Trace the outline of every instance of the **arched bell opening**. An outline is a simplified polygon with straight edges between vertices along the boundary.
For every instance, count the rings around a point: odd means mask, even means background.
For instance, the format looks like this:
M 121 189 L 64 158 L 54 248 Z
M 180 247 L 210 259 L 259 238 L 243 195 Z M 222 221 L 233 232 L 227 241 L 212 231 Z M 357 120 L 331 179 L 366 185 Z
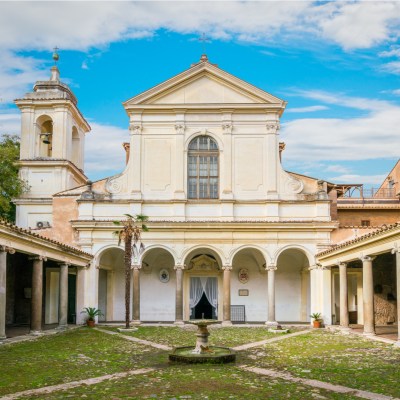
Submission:
M 50 116 L 44 115 L 37 119 L 36 123 L 37 131 L 37 149 L 36 154 L 40 157 L 52 157 L 53 153 L 53 122 Z

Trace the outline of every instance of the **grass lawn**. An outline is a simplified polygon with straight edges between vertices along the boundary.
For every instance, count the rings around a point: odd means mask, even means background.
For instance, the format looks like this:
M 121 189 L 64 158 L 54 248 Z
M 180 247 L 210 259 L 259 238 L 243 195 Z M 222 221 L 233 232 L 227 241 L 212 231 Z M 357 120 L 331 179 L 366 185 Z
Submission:
M 124 333 L 127 335 L 174 347 L 175 346 L 186 346 L 195 345 L 196 341 L 195 332 L 198 330 L 196 326 L 189 325 L 184 328 L 176 327 L 149 327 L 143 326 L 139 327 L 137 331 Z M 266 327 L 218 327 L 212 326 L 208 328 L 210 332 L 209 343 L 212 345 L 218 345 L 228 347 L 233 347 L 251 342 L 257 342 L 277 336 L 273 333 L 269 333 Z M 117 331 L 117 328 L 107 328 L 108 330 Z M 289 331 L 294 332 L 301 329 L 295 328 Z
M 90 386 L 84 385 L 67 390 L 27 397 L 22 399 L 64 399 L 68 398 L 105 399 L 250 399 L 355 399 L 356 397 L 315 388 L 274 378 L 260 376 L 237 368 L 242 364 L 289 372 L 295 376 L 319 380 L 393 396 L 400 397 L 400 350 L 389 345 L 370 341 L 354 336 L 345 336 L 320 330 L 244 351 L 238 352 L 236 364 L 218 365 L 176 365 L 168 363 L 168 352 L 126 340 L 117 335 L 110 335 L 84 327 L 64 333 L 43 337 L 31 342 L 0 346 L 0 396 L 10 393 L 135 369 L 151 367 L 155 370 L 144 374 L 106 381 Z M 141 327 L 133 335 L 148 340 L 173 346 L 195 344 L 194 332 L 174 327 Z M 210 338 L 214 344 L 231 346 L 261 340 L 275 335 L 267 333 L 265 328 L 213 328 Z
M 296 376 L 315 379 L 345 386 L 393 396 L 400 397 L 400 349 L 384 343 L 376 342 L 352 335 L 343 335 L 339 333 L 331 333 L 324 330 L 318 330 L 311 333 L 291 338 L 281 342 L 268 344 L 262 347 L 254 348 L 242 353 L 242 362 L 269 369 L 285 370 Z

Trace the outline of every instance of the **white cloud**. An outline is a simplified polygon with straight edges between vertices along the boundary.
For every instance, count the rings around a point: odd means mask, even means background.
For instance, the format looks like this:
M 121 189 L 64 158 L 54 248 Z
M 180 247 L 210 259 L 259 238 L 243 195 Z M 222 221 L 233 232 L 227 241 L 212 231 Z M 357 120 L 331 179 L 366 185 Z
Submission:
M 392 40 L 399 34 L 400 18 L 400 3 L 395 1 L 375 2 L 356 1 L 350 2 L 284 1 L 205 1 L 201 2 L 187 1 L 96 1 L 12 2 L 0 2 L 0 97 L 8 102 L 25 91 L 29 85 L 47 75 L 42 61 L 19 56 L 18 51 L 49 50 L 56 44 L 63 50 L 87 51 L 93 48 L 105 48 L 112 43 L 132 39 L 140 39 L 153 36 L 162 29 L 183 34 L 197 34 L 205 31 L 210 38 L 218 40 L 233 40 L 268 45 L 279 42 L 282 46 L 295 46 L 300 43 L 304 47 L 315 41 L 332 41 L 347 49 L 366 48 Z M 399 73 L 400 66 L 395 60 L 384 67 L 387 72 Z M 90 68 L 90 57 L 81 64 L 83 69 Z M 385 56 L 396 56 L 397 49 L 391 49 Z
M 4 113 L 0 113 L 0 136 L 4 134 L 18 134 L 19 136 L 21 124 L 20 114 L 14 112 L 10 110 L 6 110 Z
M 372 184 L 379 185 L 383 182 L 386 177 L 386 175 L 366 175 L 348 174 L 344 174 L 332 178 L 332 181 L 340 183 L 355 184 Z
M 317 90 L 295 90 L 291 93 L 305 98 L 321 101 L 328 104 L 332 104 L 344 107 L 355 109 L 371 111 L 378 110 L 383 110 L 389 108 L 394 107 L 390 102 L 386 101 L 366 98 L 356 97 L 352 97 L 342 93 L 330 93 L 325 91 Z
M 400 60 L 398 61 L 389 62 L 381 67 L 382 70 L 393 74 L 400 74 Z
M 89 122 L 93 130 L 86 136 L 85 145 L 85 173 L 93 179 L 97 179 L 119 173 L 123 171 L 125 164 L 125 152 L 122 145 L 123 142 L 129 142 L 129 134 L 128 129 L 123 129 L 110 125 L 99 124 L 94 122 Z
M 283 124 L 281 136 L 286 143 L 285 158 L 295 162 L 308 162 L 328 160 L 332 161 L 339 160 L 355 160 L 374 159 L 383 156 L 397 158 L 399 153 L 400 121 L 400 107 L 383 101 L 360 98 L 352 98 L 346 96 L 326 93 L 326 99 L 336 104 L 340 103 L 339 99 L 345 99 L 346 105 L 364 109 L 369 111 L 366 115 L 355 118 L 342 119 L 338 118 L 307 118 L 297 119 Z
M 315 106 L 310 106 L 294 108 L 288 108 L 286 111 L 286 113 L 299 113 L 314 112 L 318 111 L 327 110 L 328 108 L 327 106 L 317 105 L 313 105 Z
M 335 165 L 330 165 L 325 168 L 326 171 L 331 172 L 344 173 L 342 174 L 349 173 L 349 168 L 343 166 L 343 165 L 333 164 Z
M 396 1 L 367 2 L 363 1 L 358 1 L 354 2 L 331 2 L 321 7 L 326 10 L 327 14 L 324 18 L 318 18 L 318 24 L 322 31 L 323 36 L 334 41 L 346 50 L 368 48 L 388 40 L 396 39 L 399 32 L 400 3 Z

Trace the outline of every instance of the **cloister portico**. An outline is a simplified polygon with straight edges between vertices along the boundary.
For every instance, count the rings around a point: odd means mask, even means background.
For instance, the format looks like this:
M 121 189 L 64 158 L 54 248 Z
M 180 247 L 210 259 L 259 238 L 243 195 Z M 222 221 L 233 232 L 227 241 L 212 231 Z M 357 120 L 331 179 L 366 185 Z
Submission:
M 0 220 L 0 339 L 5 339 L 7 332 L 7 326 L 18 325 L 28 325 L 31 334 L 40 334 L 46 325 L 57 325 L 59 329 L 65 329 L 68 323 L 75 323 L 76 312 L 83 307 L 82 298 L 78 291 L 82 283 L 82 272 L 87 268 L 93 256 L 78 249 L 36 234 L 6 222 Z
M 400 289 L 400 222 L 379 229 L 368 234 L 336 246 L 316 255 L 317 261 L 321 267 L 330 268 L 339 267 L 340 299 L 339 303 L 340 315 L 340 327 L 344 330 L 349 330 L 349 300 L 352 296 L 348 286 L 349 278 L 348 265 L 354 266 L 354 262 L 362 266 L 357 272 L 358 278 L 358 302 L 362 304 L 360 316 L 358 322 L 364 324 L 364 335 L 375 335 L 375 321 L 378 315 L 379 308 L 397 310 L 393 317 L 386 322 L 398 325 L 398 342 L 400 346 L 400 308 L 398 304 Z M 383 282 L 376 273 L 378 267 L 377 262 L 381 259 L 382 278 L 384 276 L 391 280 L 390 291 L 384 293 Z M 351 272 L 355 274 L 356 269 L 352 268 Z

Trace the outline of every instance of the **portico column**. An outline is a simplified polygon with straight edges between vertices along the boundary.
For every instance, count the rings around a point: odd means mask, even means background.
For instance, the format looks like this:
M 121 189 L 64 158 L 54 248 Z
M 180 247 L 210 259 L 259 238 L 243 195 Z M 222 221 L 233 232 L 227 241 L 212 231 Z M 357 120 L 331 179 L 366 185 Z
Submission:
M 141 266 L 140 264 L 136 264 L 134 265 L 133 266 L 133 320 L 133 324 L 138 325 L 140 324 L 140 272 Z
M 364 335 L 375 335 L 374 312 L 374 302 L 373 279 L 373 275 L 372 262 L 374 257 L 367 256 L 363 256 L 361 259 L 363 263 L 363 300 L 364 322 Z
M 60 264 L 59 285 L 59 325 L 58 329 L 62 330 L 67 328 L 68 303 L 68 268 L 69 264 L 65 263 Z
M 348 302 L 348 294 L 347 271 L 347 263 L 339 263 L 339 272 L 340 294 L 340 326 L 345 329 L 349 330 L 349 323 Z
M 275 313 L 275 272 L 278 268 L 274 265 L 270 265 L 266 267 L 266 268 L 268 272 L 268 319 L 266 323 L 266 325 L 271 326 L 277 326 L 278 324 L 276 320 Z
M 5 246 L 0 246 L 0 340 L 7 338 L 5 333 L 6 317 L 6 284 L 7 262 L 7 252 L 14 255 L 15 250 Z
M 396 267 L 396 283 L 397 289 L 396 293 L 397 301 L 397 313 L 398 333 L 398 339 L 396 343 L 396 346 L 400 346 L 400 303 L 399 299 L 400 291 L 400 249 L 399 247 L 395 247 L 391 252 L 395 254 L 396 260 L 395 259 Z
M 223 318 L 222 325 L 232 325 L 231 318 L 231 274 L 232 266 L 228 265 L 226 265 L 222 267 L 223 271 Z
M 36 335 L 41 333 L 42 327 L 42 307 L 43 285 L 43 261 L 47 261 L 46 257 L 40 256 L 35 256 L 31 259 L 33 260 L 32 281 L 31 304 L 31 322 L 30 333 Z
M 174 268 L 176 272 L 176 296 L 175 319 L 175 324 L 178 325 L 183 325 L 183 275 L 184 265 L 175 265 Z

